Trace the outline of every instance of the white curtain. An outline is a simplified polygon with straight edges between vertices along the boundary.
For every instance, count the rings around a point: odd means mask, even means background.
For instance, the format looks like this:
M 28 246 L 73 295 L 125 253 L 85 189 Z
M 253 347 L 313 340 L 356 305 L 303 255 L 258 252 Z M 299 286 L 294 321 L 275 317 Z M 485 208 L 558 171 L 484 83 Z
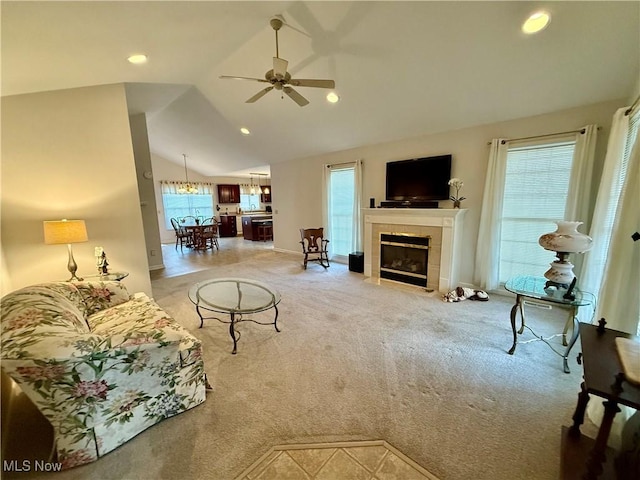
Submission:
M 161 193 L 166 194 L 179 194 L 178 188 L 186 182 L 179 181 L 173 181 L 163 180 L 160 181 L 161 187 Z M 191 185 L 198 189 L 197 195 L 213 195 L 214 188 L 214 184 L 206 182 L 190 182 Z
M 363 184 L 363 160 L 359 160 L 355 162 L 354 171 L 354 195 L 353 216 L 352 251 L 363 251 L 362 236 L 363 227 L 362 206 Z
M 630 119 L 626 108 L 621 108 L 614 115 L 589 236 L 593 237 L 593 248 L 586 253 L 580 280 L 582 289 L 596 294 L 597 302 L 595 320 L 605 317 L 608 328 L 637 335 L 640 312 L 640 246 L 630 236 L 640 229 L 640 143 L 636 137 L 626 168 L 623 161 L 629 143 Z M 621 412 L 615 416 L 609 443 L 613 445 L 619 436 L 626 420 L 635 410 L 620 405 Z M 590 401 L 587 407 L 587 415 L 596 426 L 601 423 L 604 412 L 602 402 Z M 580 308 L 579 317 L 581 321 L 588 322 L 592 319 L 584 315 Z
M 629 161 L 628 168 L 616 214 L 610 242 L 609 252 L 604 270 L 603 282 L 598 295 L 598 306 L 596 312 L 596 318 L 604 317 L 607 321 L 607 327 L 636 335 L 640 318 L 640 242 L 632 239 L 633 232 L 640 232 L 640 142 L 637 137 Z
M 324 234 L 326 239 L 330 239 L 330 229 L 331 207 L 329 200 L 329 197 L 331 189 L 331 165 L 327 164 L 323 166 L 323 183 L 324 187 L 322 192 L 323 212 L 323 218 Z M 327 249 L 329 258 L 333 257 L 333 247 L 331 242 L 328 242 Z
M 577 133 L 568 192 L 567 203 L 565 207 L 565 220 L 584 222 L 577 230 L 585 233 L 589 232 L 592 217 L 591 188 L 593 180 L 593 168 L 597 135 L 597 125 L 588 125 L 583 128 L 583 133 Z M 575 266 L 574 270 L 580 281 L 580 274 L 584 260 L 584 255 L 576 254 L 570 259 Z M 584 290 L 581 281 L 580 286 Z
M 640 246 L 630 238 L 633 233 L 640 230 L 640 197 L 639 144 L 637 136 L 630 144 L 631 120 L 626 108 L 620 108 L 614 116 L 590 234 L 594 241 L 594 247 L 586 254 L 583 277 L 583 289 L 595 293 L 597 297 L 596 319 L 604 317 L 609 328 L 637 335 L 640 310 Z M 630 149 L 627 165 L 624 164 L 625 148 Z
M 583 133 L 576 134 L 576 139 L 569 185 L 567 203 L 565 209 L 565 219 L 571 221 L 582 221 L 585 225 L 579 228 L 587 233 L 590 224 L 591 212 L 590 204 L 594 157 L 597 137 L 597 125 L 589 125 L 583 128 Z
M 621 108 L 614 115 L 602 173 L 598 190 L 594 212 L 589 233 L 593 240 L 593 246 L 591 250 L 585 253 L 580 276 L 580 286 L 582 290 L 593 293 L 597 299 L 605 277 L 605 267 L 611 244 L 611 239 L 614 228 L 614 213 L 618 208 L 618 203 L 620 199 L 621 183 L 624 177 L 623 160 L 629 127 L 629 116 L 625 114 L 626 108 Z M 591 312 L 587 312 L 587 309 L 581 309 L 579 316 L 580 321 L 591 322 Z M 602 307 L 598 299 L 595 320 L 600 318 Z M 617 320 L 611 318 L 606 321 L 612 320 L 615 324 Z
M 489 291 L 497 289 L 499 285 L 499 252 L 501 237 L 501 219 L 505 181 L 506 163 L 508 147 L 504 139 L 494 139 L 491 143 L 487 173 L 485 184 L 476 253 L 475 274 L 475 282 L 481 289 Z

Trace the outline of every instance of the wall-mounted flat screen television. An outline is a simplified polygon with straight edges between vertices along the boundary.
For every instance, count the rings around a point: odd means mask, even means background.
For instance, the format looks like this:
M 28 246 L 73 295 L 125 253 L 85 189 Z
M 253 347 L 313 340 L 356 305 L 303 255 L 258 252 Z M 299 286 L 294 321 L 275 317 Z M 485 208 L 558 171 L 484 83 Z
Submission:
M 400 201 L 404 202 L 446 200 L 450 197 L 448 181 L 451 177 L 452 154 L 444 155 L 390 162 L 386 163 L 386 200 L 391 201 Z

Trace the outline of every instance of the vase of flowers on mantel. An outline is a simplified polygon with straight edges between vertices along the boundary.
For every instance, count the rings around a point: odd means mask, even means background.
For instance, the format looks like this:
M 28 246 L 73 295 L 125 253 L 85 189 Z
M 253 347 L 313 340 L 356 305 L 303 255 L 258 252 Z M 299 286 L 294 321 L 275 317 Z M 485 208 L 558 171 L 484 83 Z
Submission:
M 455 195 L 451 195 L 449 199 L 453 201 L 453 208 L 458 210 L 461 206 L 461 201 L 466 199 L 466 197 L 460 197 L 460 191 L 464 184 L 462 180 L 458 178 L 453 178 L 449 180 L 448 185 L 456 189 Z

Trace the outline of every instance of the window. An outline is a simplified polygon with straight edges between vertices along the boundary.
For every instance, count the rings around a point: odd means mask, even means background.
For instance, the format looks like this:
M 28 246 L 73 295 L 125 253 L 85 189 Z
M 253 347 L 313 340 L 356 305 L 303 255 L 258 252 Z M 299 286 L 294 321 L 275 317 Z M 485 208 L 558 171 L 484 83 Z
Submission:
M 244 211 L 249 211 L 258 210 L 260 205 L 260 194 L 250 194 L 240 193 L 240 208 Z
M 330 238 L 330 247 L 333 255 L 342 256 L 348 256 L 353 250 L 354 207 L 355 187 L 355 167 L 352 166 L 348 167 L 333 167 L 329 169 L 328 196 L 328 215 Z
M 213 198 L 211 194 L 170 194 L 162 194 L 164 209 L 165 223 L 167 229 L 172 229 L 170 218 L 181 218 L 187 216 L 192 216 L 201 217 L 204 219 L 210 218 L 214 216 L 213 209 Z
M 204 219 L 210 218 L 214 216 L 212 183 L 198 183 L 192 184 L 198 188 L 198 194 L 180 194 L 177 190 L 181 182 L 165 181 L 161 181 L 162 199 L 164 210 L 164 214 L 165 228 L 169 230 L 173 228 L 170 221 L 171 218 L 181 218 L 187 216 L 195 216 Z
M 555 230 L 556 226 L 555 220 L 564 218 L 575 145 L 575 141 L 555 142 L 551 143 L 509 147 L 507 155 L 501 226 L 499 281 L 502 283 L 514 276 L 546 271 L 555 257 L 555 253 L 543 250 L 536 241 L 541 235 Z

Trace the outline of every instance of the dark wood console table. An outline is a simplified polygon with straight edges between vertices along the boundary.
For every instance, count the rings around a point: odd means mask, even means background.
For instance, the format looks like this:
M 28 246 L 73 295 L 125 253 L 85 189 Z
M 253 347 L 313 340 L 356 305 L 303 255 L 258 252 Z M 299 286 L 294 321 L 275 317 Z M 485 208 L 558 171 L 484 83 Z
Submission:
M 561 478 L 566 479 L 577 479 L 616 478 L 613 466 L 612 450 L 607 448 L 607 443 L 614 417 L 619 410 L 618 403 L 636 409 L 640 409 L 640 388 L 625 381 L 615 344 L 615 337 L 633 337 L 623 332 L 604 328 L 604 320 L 599 326 L 583 323 L 579 325 L 582 349 L 583 375 L 584 380 L 573 417 L 573 425 L 569 428 L 563 428 Z M 580 431 L 590 394 L 604 398 L 604 416 L 595 441 L 591 441 L 582 435 Z

